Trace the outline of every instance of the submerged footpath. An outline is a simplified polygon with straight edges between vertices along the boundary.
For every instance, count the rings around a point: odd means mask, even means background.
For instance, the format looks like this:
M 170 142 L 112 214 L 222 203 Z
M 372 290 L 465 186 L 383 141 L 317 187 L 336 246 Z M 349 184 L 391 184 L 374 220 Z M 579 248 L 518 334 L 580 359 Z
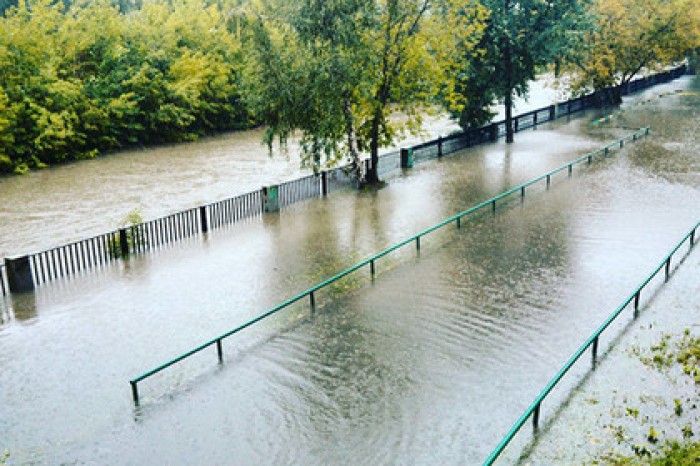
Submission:
M 646 298 L 637 318 L 629 318 L 624 328 L 620 329 L 596 366 L 578 385 L 564 404 L 532 440 L 522 456 L 520 463 L 530 465 L 577 464 L 652 464 L 672 449 L 671 458 L 657 464 L 697 464 L 700 451 L 700 360 L 700 253 L 696 239 L 696 246 L 677 267 L 666 285 L 657 287 L 653 296 Z M 653 138 L 630 156 L 633 165 L 645 169 L 669 185 L 680 184 L 696 188 L 700 186 L 700 154 L 697 149 L 700 138 L 700 84 L 697 78 L 688 77 L 686 83 L 670 94 L 662 94 L 645 106 L 627 104 L 618 115 L 618 124 L 633 125 L 643 121 L 651 122 Z M 681 451 L 678 444 L 694 444 L 692 451 Z M 688 218 L 689 224 L 699 218 Z
M 696 245 L 665 286 L 658 290 L 651 302 L 641 310 L 639 317 L 631 322 L 605 356 L 600 359 L 596 368 L 572 394 L 567 403 L 534 440 L 522 463 L 529 465 L 575 464 L 649 464 L 650 458 L 659 456 L 670 442 L 697 442 L 700 437 L 700 389 L 695 380 L 698 364 L 697 356 L 678 360 L 690 339 L 700 337 L 700 255 Z

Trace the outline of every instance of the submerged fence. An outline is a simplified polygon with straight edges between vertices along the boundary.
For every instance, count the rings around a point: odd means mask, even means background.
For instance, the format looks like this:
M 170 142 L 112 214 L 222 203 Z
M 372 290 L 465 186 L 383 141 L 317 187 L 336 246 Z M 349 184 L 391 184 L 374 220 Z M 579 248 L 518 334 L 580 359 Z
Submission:
M 416 249 L 420 250 L 421 238 L 447 226 L 454 224 L 457 228 L 461 228 L 462 219 L 485 209 L 495 213 L 498 203 L 514 195 L 524 198 L 526 194 L 526 189 L 543 181 L 548 189 L 554 176 L 563 172 L 572 175 L 574 166 L 584 163 L 591 164 L 594 157 L 608 155 L 614 148 L 623 148 L 625 141 L 635 140 L 650 133 L 648 128 L 642 128 L 597 150 L 584 155 L 560 167 L 550 171 L 541 176 L 506 191 L 494 197 L 480 203 L 366 259 L 322 282 L 317 284 L 269 310 L 237 327 L 204 343 L 189 351 L 129 381 L 130 382 L 134 404 L 138 406 L 140 402 L 138 384 L 148 378 L 210 347 L 216 347 L 217 358 L 220 365 L 224 360 L 222 341 L 302 300 L 308 300 L 312 313 L 316 308 L 316 292 L 328 286 L 358 270 L 368 267 L 372 278 L 376 273 L 376 262 L 383 257 L 407 245 L 415 244 Z
M 634 315 L 638 314 L 642 292 L 663 268 L 665 276 L 665 283 L 669 280 L 673 257 L 686 242 L 690 245 L 687 254 L 694 248 L 697 230 L 700 226 L 699 221 L 676 245 L 662 260 L 659 264 L 633 291 L 623 302 L 596 330 L 578 349 L 569 359 L 566 363 L 549 382 L 517 421 L 499 444 L 485 461 L 484 465 L 490 466 L 495 462 L 529 418 L 532 417 L 533 427 L 536 431 L 539 426 L 541 405 L 553 389 L 564 377 L 585 352 L 590 348 L 593 366 L 596 363 L 599 343 L 599 339 L 604 331 L 617 319 L 628 306 L 633 303 Z
M 101 267 L 121 258 L 159 248 L 168 244 L 268 212 L 273 212 L 297 202 L 326 195 L 356 184 L 351 167 L 343 166 L 216 202 L 120 229 L 66 245 L 16 258 L 6 258 L 3 265 L 5 276 L 0 289 L 3 293 L 29 291 L 52 280 L 77 274 L 88 269 Z M 462 150 L 477 145 L 494 141 L 506 134 L 506 121 L 499 121 L 491 124 L 381 155 L 377 167 L 379 176 L 383 177 L 396 170 Z M 517 132 L 593 107 L 599 98 L 595 93 L 513 117 L 513 130 Z M 633 81 L 622 90 L 625 94 L 675 79 L 684 74 L 687 69 L 683 66 L 673 70 Z

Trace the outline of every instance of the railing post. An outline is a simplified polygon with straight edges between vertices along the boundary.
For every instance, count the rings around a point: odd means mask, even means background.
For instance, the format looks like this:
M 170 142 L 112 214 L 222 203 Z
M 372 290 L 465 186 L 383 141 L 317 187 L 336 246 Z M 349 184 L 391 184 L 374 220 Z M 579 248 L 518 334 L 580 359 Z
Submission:
M 416 239 L 416 245 L 417 251 L 420 251 L 420 236 L 417 236 Z
M 694 229 L 693 229 L 690 235 L 690 244 L 691 248 L 694 247 L 695 237 L 696 230 Z
M 568 166 L 568 175 L 571 176 L 572 176 L 572 166 L 570 163 Z
M 534 126 L 537 126 L 538 122 L 538 112 L 535 112 L 533 115 L 533 122 Z
M 137 382 L 133 381 L 130 381 L 131 388 L 132 392 L 132 395 L 135 406 L 139 407 L 139 395 L 137 386 Z
M 634 302 L 634 306 L 635 316 L 637 315 L 639 310 L 640 296 L 641 290 L 639 290 L 635 295 Z
M 461 229 L 461 217 L 457 217 L 456 222 L 458 230 L 460 227 Z
M 442 136 L 439 136 L 438 139 L 438 157 L 442 157 L 443 155 L 443 140 Z
M 199 212 L 201 225 L 201 229 L 202 233 L 207 233 L 208 231 L 208 225 L 206 211 L 206 206 L 200 206 L 199 208 Z
M 219 364 L 222 364 L 223 362 L 223 352 L 221 339 L 217 340 L 216 341 L 217 353 Z
M 519 130 L 519 118 L 516 116 L 513 120 L 514 132 L 518 132 Z
M 597 336 L 596 336 L 593 341 L 592 348 L 592 364 L 595 369 L 595 367 L 597 358 L 598 348 L 599 337 Z
M 372 277 L 376 276 L 375 275 L 375 262 L 374 260 L 370 260 L 370 272 Z
M 491 203 L 492 205 L 492 212 L 495 216 L 496 210 L 496 202 L 495 200 Z
M 537 431 L 539 427 L 540 409 L 541 403 L 538 403 L 535 407 L 535 409 L 533 415 L 533 428 Z
M 413 153 L 412 148 L 403 148 L 400 150 L 401 164 L 401 168 L 412 168 L 414 163 L 413 157 Z
M 604 152 L 605 156 L 607 157 L 609 154 L 609 147 L 605 147 Z
M 523 200 L 525 196 L 525 187 L 523 187 L 525 186 L 521 187 L 521 200 Z
M 620 142 L 620 148 L 623 148 L 624 146 L 624 139 L 621 139 Z
M 328 172 L 326 171 L 322 171 L 321 174 L 321 193 L 324 198 L 328 195 Z
M 5 266 L 8 282 L 9 291 L 13 293 L 22 292 L 28 292 L 34 290 L 35 286 L 31 271 L 30 256 L 22 256 L 24 257 L 12 258 L 5 258 Z
M 556 105 L 551 105 L 549 108 L 549 120 L 552 121 L 556 118 Z
M 670 256 L 666 262 L 665 269 L 665 281 L 667 282 L 669 280 L 671 263 L 671 258 Z
M 310 298 L 310 305 L 312 314 L 315 313 L 316 309 L 316 306 L 314 292 L 310 292 L 309 294 Z
M 123 228 L 119 230 L 119 241 L 121 257 L 123 258 L 129 256 L 129 248 L 127 230 Z
M 546 177 L 546 183 L 547 189 L 549 189 L 551 182 L 551 176 L 549 173 Z

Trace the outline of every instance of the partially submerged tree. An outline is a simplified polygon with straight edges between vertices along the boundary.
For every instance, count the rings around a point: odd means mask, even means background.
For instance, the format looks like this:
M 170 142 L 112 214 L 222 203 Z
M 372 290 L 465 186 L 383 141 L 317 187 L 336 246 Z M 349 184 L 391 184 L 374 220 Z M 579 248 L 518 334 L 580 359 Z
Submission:
M 582 33 L 587 27 L 585 4 L 587 0 L 482 0 L 482 4 L 490 11 L 486 29 L 477 47 L 479 54 L 464 53 L 464 69 L 459 77 L 458 90 L 464 97 L 464 102 L 451 106 L 451 113 L 463 128 L 476 127 L 487 123 L 494 116 L 489 107 L 501 99 L 505 105 L 506 114 L 507 142 L 513 142 L 512 109 L 514 95 L 527 95 L 529 82 L 535 79 L 537 72 L 571 52 L 581 41 Z
M 247 80 L 250 103 L 267 124 L 266 141 L 270 145 L 276 138 L 283 143 L 293 131 L 301 131 L 304 160 L 315 169 L 349 155 L 359 181 L 371 184 L 379 182 L 377 169 L 379 147 L 389 144 L 401 130 L 416 131 L 420 126 L 422 109 L 434 104 L 438 93 L 453 94 L 459 50 L 472 50 L 481 35 L 485 14 L 484 9 L 470 0 L 305 0 L 293 3 L 257 3 L 250 16 L 253 51 L 248 66 Z M 370 164 L 365 174 L 359 152 L 369 152 Z M 394 111 L 406 116 L 399 122 L 389 119 Z
M 700 46 L 700 2 L 696 0 L 595 0 L 594 7 L 595 27 L 587 35 L 584 48 L 577 54 L 570 57 L 565 70 L 572 76 L 574 90 L 581 92 L 614 88 L 607 96 L 610 103 L 620 103 L 623 87 L 642 72 L 655 70 L 684 59 L 694 49 Z

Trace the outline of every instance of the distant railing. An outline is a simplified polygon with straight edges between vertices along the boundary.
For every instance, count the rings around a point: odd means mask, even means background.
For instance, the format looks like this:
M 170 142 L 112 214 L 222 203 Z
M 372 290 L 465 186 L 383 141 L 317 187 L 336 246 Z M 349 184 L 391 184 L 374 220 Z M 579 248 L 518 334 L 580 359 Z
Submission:
M 265 196 L 266 188 L 190 209 L 69 244 L 13 259 L 5 258 L 5 265 L 11 260 L 27 260 L 29 265 L 22 280 L 9 280 L 5 292 L 16 291 L 28 291 L 39 285 L 93 268 L 105 266 L 117 259 L 144 252 L 248 218 L 260 215 L 266 211 L 274 211 L 304 200 L 329 194 L 356 184 L 350 166 L 343 166 L 283 183 L 277 186 L 277 204 L 269 204 L 266 210 Z M 380 155 L 378 165 L 378 175 L 383 177 L 396 170 L 436 158 L 480 144 L 495 141 L 506 133 L 506 121 L 498 121 L 482 127 L 469 130 L 416 145 L 409 148 Z M 596 100 L 595 93 L 518 115 L 513 118 L 513 130 L 518 132 L 558 118 L 570 115 L 593 106 Z M 683 66 L 667 72 L 633 81 L 626 86 L 623 93 L 629 93 L 662 82 L 667 82 L 684 74 L 687 69 Z M 411 153 L 409 166 L 408 158 L 400 156 L 403 151 Z M 20 281 L 24 286 L 12 285 Z
M 686 254 L 693 250 L 697 230 L 700 226 L 699 221 L 676 245 L 663 259 L 659 264 L 623 302 L 578 349 L 539 394 L 485 461 L 483 465 L 490 466 L 495 462 L 510 442 L 519 431 L 528 419 L 532 416 L 533 428 L 538 430 L 541 405 L 548 395 L 586 351 L 591 347 L 592 362 L 595 366 L 598 351 L 599 339 L 601 335 L 620 315 L 629 305 L 633 303 L 635 318 L 639 310 L 641 293 L 650 282 L 663 268 L 665 272 L 665 283 L 669 280 L 671 272 L 671 263 L 674 255 L 688 240 L 690 248 Z
M 595 151 L 584 155 L 560 167 L 550 171 L 541 176 L 510 189 L 492 198 L 482 202 L 376 254 L 363 261 L 300 293 L 249 321 L 200 345 L 193 349 L 129 381 L 130 382 L 134 404 L 138 406 L 140 402 L 138 384 L 144 380 L 183 360 L 208 348 L 215 346 L 219 363 L 223 363 L 224 359 L 222 341 L 227 338 L 302 300 L 308 299 L 311 311 L 315 313 L 316 305 L 316 292 L 358 270 L 368 266 L 372 278 L 376 272 L 376 262 L 381 258 L 409 244 L 415 244 L 416 249 L 420 250 L 421 238 L 430 234 L 448 225 L 455 224 L 457 228 L 461 228 L 462 219 L 486 208 L 496 213 L 497 203 L 513 195 L 518 195 L 523 199 L 526 194 L 526 188 L 544 181 L 548 189 L 554 175 L 565 171 L 570 177 L 573 171 L 573 167 L 582 163 L 591 163 L 594 157 L 608 154 L 615 148 L 622 148 L 627 140 L 635 140 L 650 133 L 648 128 L 642 128 Z

